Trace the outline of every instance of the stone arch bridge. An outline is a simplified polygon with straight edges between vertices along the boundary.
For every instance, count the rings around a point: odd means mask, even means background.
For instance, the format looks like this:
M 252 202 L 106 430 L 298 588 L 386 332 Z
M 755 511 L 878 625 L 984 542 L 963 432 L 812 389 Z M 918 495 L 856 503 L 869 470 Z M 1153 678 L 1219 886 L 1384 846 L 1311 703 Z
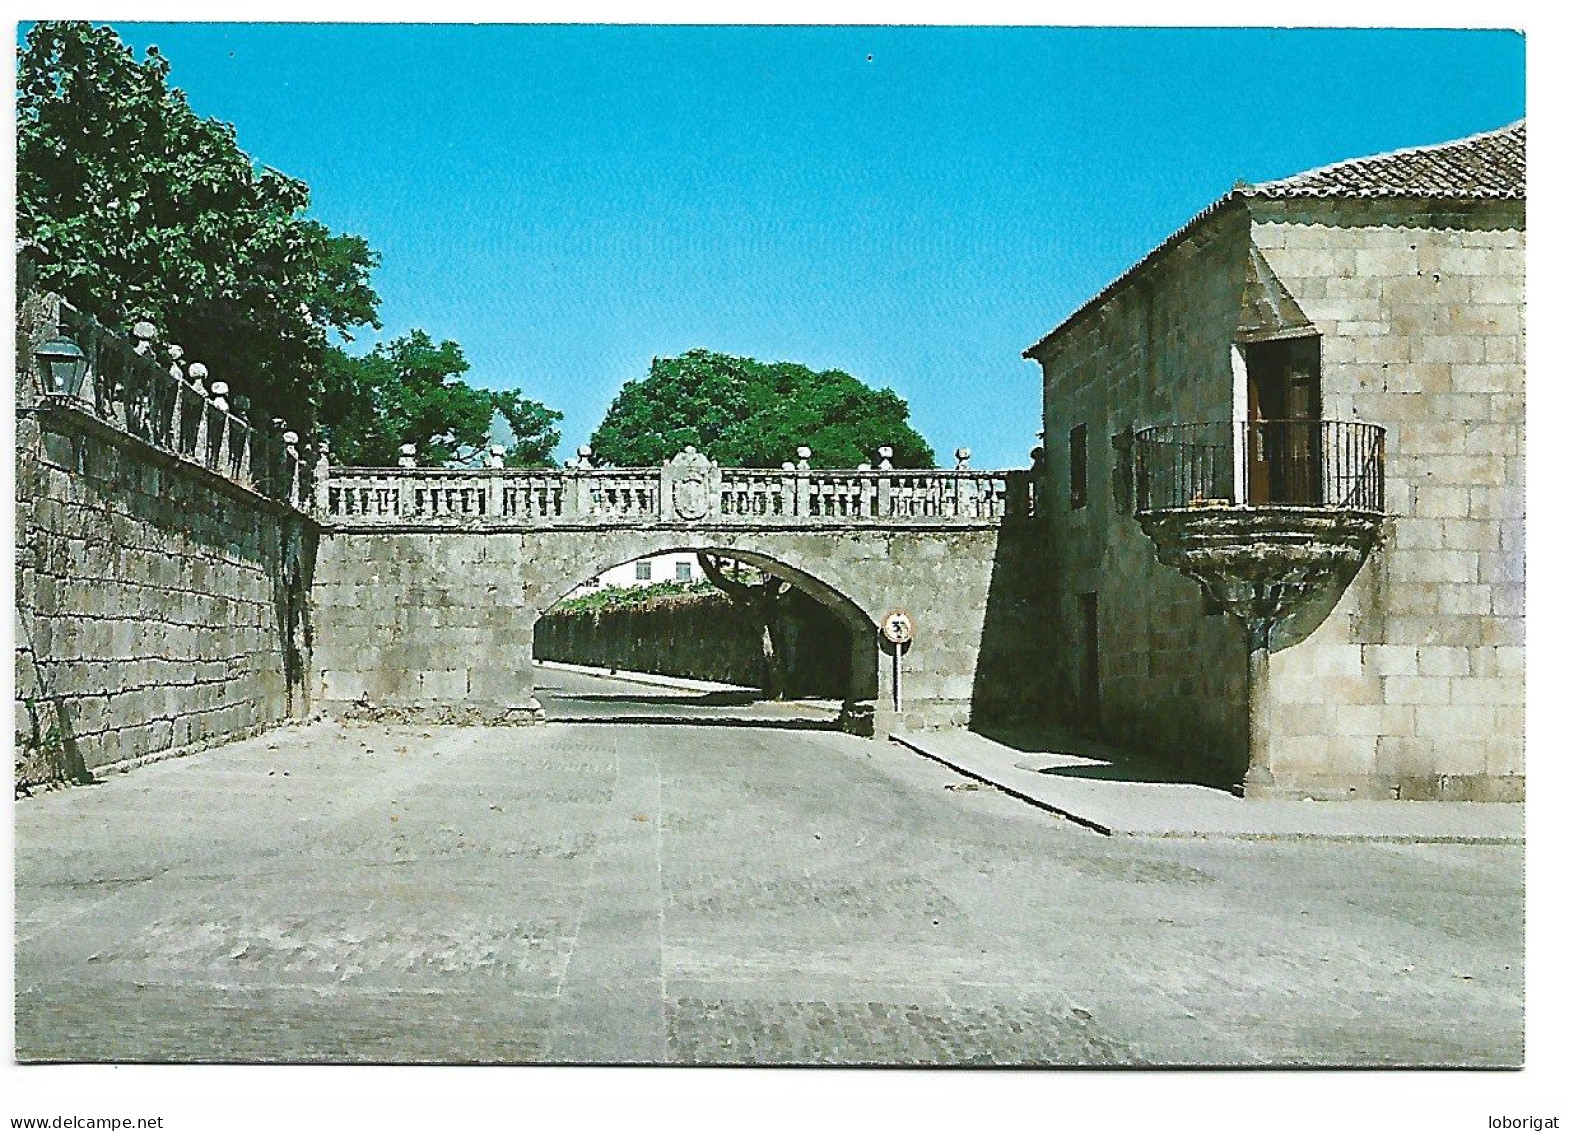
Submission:
M 998 566 L 1010 558 L 1008 534 L 1032 514 L 1027 472 L 721 468 L 691 449 L 656 469 L 318 469 L 313 510 L 321 528 L 313 574 L 311 647 L 323 704 L 336 711 L 363 705 L 436 721 L 527 721 L 541 715 L 533 680 L 533 634 L 537 617 L 582 582 L 628 560 L 672 550 L 710 550 L 780 575 L 829 607 L 850 628 L 852 680 L 841 721 L 856 732 L 965 723 L 977 698 L 977 676 L 1004 646 L 997 633 L 1014 619 L 999 608 Z M 897 664 L 877 625 L 896 607 L 911 613 L 918 631 Z

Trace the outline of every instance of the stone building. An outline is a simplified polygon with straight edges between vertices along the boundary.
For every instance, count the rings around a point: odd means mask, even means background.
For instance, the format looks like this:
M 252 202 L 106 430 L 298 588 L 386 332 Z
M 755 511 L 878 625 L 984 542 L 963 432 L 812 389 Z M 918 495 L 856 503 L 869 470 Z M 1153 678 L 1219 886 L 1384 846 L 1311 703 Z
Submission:
M 1047 613 L 1065 632 L 1045 672 L 1057 712 L 1110 738 L 1157 749 L 1174 767 L 1244 784 L 1248 795 L 1513 800 L 1523 797 L 1525 123 L 1444 144 L 1361 158 L 1228 192 L 1024 353 L 1044 371 L 1041 528 Z

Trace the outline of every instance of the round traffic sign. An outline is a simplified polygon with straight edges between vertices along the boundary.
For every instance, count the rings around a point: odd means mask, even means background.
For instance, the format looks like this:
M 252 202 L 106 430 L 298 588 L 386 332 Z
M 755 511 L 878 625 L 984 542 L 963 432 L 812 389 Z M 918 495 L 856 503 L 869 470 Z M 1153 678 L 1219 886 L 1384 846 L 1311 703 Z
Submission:
M 881 621 L 881 633 L 891 644 L 900 645 L 911 643 L 915 634 L 915 622 L 907 611 L 897 608 L 888 612 Z

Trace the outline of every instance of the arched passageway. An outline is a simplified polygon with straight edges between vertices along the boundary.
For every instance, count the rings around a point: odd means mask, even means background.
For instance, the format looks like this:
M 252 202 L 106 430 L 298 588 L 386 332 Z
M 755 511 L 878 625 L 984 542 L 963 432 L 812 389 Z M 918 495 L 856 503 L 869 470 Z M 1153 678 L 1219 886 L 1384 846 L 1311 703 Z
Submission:
M 997 546 L 996 529 L 862 530 L 821 526 L 787 529 L 686 526 L 518 529 L 480 525 L 434 529 L 410 523 L 407 527 L 328 530 L 322 535 L 312 593 L 320 697 L 329 710 L 371 709 L 439 722 L 525 722 L 542 715 L 534 690 L 534 633 L 540 615 L 583 582 L 625 561 L 675 551 L 705 551 L 746 563 L 783 579 L 830 610 L 849 636 L 850 670 L 842 722 L 857 734 L 968 722 Z M 908 610 L 920 632 L 902 658 L 900 710 L 894 709 L 892 652 L 879 643 L 878 623 L 892 609 Z
M 620 561 L 589 564 L 587 575 L 575 577 L 563 597 L 542 607 L 533 634 L 535 692 L 546 718 L 574 718 L 588 706 L 605 716 L 605 704 L 618 704 L 629 717 L 642 721 L 689 717 L 674 709 L 760 708 L 745 718 L 787 720 L 793 725 L 816 725 L 818 719 L 854 732 L 869 733 L 878 690 L 876 630 L 869 613 L 821 579 L 768 555 L 718 544 L 692 544 Z M 674 556 L 691 563 L 700 556 L 751 566 L 766 582 L 735 587 L 728 593 L 710 585 L 689 599 L 562 611 L 592 578 L 628 574 L 630 565 Z M 608 669 L 611 674 L 646 673 L 738 685 L 746 691 L 703 689 L 678 698 L 668 691 L 584 693 L 583 676 L 559 664 Z M 813 699 L 796 710 L 762 707 L 768 700 Z M 699 559 L 687 574 L 700 582 L 704 576 Z M 833 701 L 837 717 L 822 714 L 823 700 Z M 560 586 L 541 592 L 542 604 Z M 662 710 L 639 713 L 646 704 Z

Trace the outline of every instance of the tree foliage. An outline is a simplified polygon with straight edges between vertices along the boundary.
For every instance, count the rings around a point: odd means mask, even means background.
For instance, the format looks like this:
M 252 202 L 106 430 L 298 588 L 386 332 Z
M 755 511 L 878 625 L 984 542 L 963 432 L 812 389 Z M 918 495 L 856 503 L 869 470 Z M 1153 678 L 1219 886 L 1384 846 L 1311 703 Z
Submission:
M 689 581 L 665 581 L 636 586 L 608 586 L 582 595 L 561 600 L 549 610 L 552 615 L 589 615 L 601 612 L 633 608 L 647 608 L 674 601 L 685 601 L 719 596 L 714 587 L 703 578 Z
M 494 411 L 498 412 L 511 432 L 513 440 L 503 458 L 503 466 L 519 468 L 557 466 L 553 453 L 561 438 L 561 432 L 554 426 L 563 419 L 563 414 L 535 400 L 525 398 L 517 391 L 492 393 Z
M 890 389 L 875 390 L 842 370 L 817 371 L 793 362 L 768 363 L 702 350 L 693 350 L 672 359 L 654 359 L 647 377 L 625 384 L 590 441 L 597 460 L 624 466 L 655 466 L 690 444 L 719 463 L 731 466 L 774 467 L 795 459 L 798 445 L 812 448 L 811 465 L 824 468 L 851 468 L 875 459 L 879 446 L 893 446 L 895 466 L 925 468 L 935 465 L 931 447 L 908 423 L 908 404 Z
M 426 332 L 417 329 L 356 359 L 336 350 L 328 355 L 323 407 L 336 463 L 392 467 L 403 443 L 414 443 L 421 464 L 471 463 L 483 454 L 489 442 L 493 416 L 499 412 L 515 436 L 504 462 L 509 466 L 546 466 L 561 434 L 554 426 L 562 414 L 514 391 L 498 392 L 470 387 L 459 378 L 470 368 L 458 344 L 449 340 L 436 343 Z
M 18 236 L 34 245 L 38 282 L 121 330 L 143 318 L 155 324 L 163 340 L 177 342 L 265 412 L 289 410 L 297 424 L 310 425 L 297 410 L 314 405 L 329 332 L 378 322 L 369 275 L 378 258 L 361 237 L 336 234 L 302 215 L 310 199 L 306 185 L 272 169 L 257 169 L 237 144 L 234 126 L 195 115 L 182 91 L 168 87 L 169 62 L 153 47 L 140 63 L 110 28 L 76 22 L 40 22 L 30 30 L 18 69 Z
M 169 62 L 152 46 L 140 62 L 111 28 L 46 20 L 31 27 L 18 66 L 18 236 L 30 244 L 37 283 L 122 332 L 143 319 L 248 400 L 257 419 L 284 416 L 299 429 L 328 432 L 340 461 L 392 464 L 400 444 L 413 441 L 425 463 L 474 457 L 487 443 L 495 413 L 505 420 L 516 438 L 505 458 L 512 467 L 549 463 L 561 414 L 519 394 L 471 388 L 460 377 L 469 368 L 458 345 L 415 330 L 356 359 L 340 348 L 358 326 L 380 327 L 370 275 L 380 258 L 362 237 L 334 232 L 306 217 L 308 186 L 272 169 L 258 168 L 238 146 L 234 126 L 196 115 L 183 92 L 168 85 Z

